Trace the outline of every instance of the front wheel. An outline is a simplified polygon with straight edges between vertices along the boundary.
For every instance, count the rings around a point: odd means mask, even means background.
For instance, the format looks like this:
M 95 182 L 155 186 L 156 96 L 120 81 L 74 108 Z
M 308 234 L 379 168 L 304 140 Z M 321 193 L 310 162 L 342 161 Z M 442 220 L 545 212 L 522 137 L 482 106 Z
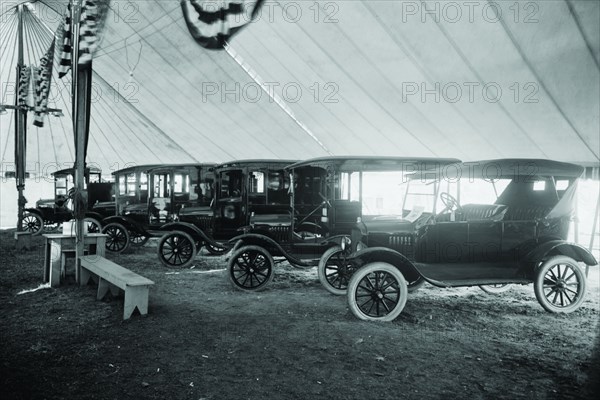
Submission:
M 554 313 L 569 313 L 575 311 L 583 303 L 586 287 L 585 276 L 576 262 L 572 258 L 565 256 L 554 256 L 542 264 L 537 271 L 534 283 L 534 290 L 536 298 L 545 310 Z
M 259 246 L 250 245 L 248 246 L 242 246 L 233 253 L 228 262 L 228 275 L 231 282 L 236 288 L 247 291 L 259 291 L 264 289 L 273 279 L 274 272 L 273 271 L 274 262 L 270 252 Z
M 407 284 L 402 274 L 397 268 L 390 264 L 382 262 L 374 262 L 365 265 L 354 273 L 348 285 L 347 296 L 348 302 L 350 309 L 355 316 L 361 320 L 376 321 L 392 321 L 401 313 L 406 303 L 408 295 Z
M 347 292 L 348 283 L 355 269 L 353 265 L 347 261 L 345 253 L 340 246 L 334 246 L 325 251 L 319 260 L 318 269 L 318 277 L 320 282 L 326 290 L 335 295 L 343 295 Z
M 491 284 L 489 285 L 479 285 L 479 288 L 485 292 L 489 294 L 490 294 L 494 295 L 503 293 L 511 289 L 512 285 L 508 284 Z
M 23 215 L 23 220 L 22 218 L 21 225 L 22 231 L 31 233 L 33 235 L 38 235 L 42 232 L 44 225 L 43 218 L 42 220 L 41 216 L 35 213 L 28 212 Z
M 158 257 L 163 265 L 170 268 L 186 268 L 194 261 L 196 254 L 196 247 L 194 239 L 187 233 L 180 231 L 175 231 L 165 234 L 160 240 L 158 246 Z
M 129 234 L 126 228 L 122 224 L 116 223 L 109 223 L 102 229 L 102 233 L 107 235 L 106 245 L 106 249 L 112 252 L 119 253 L 125 252 L 129 246 Z

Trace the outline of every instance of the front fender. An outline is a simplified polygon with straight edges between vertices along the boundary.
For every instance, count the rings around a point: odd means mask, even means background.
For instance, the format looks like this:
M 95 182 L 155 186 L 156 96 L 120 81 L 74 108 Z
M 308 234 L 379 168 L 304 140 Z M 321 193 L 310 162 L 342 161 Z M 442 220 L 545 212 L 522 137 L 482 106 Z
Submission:
M 583 262 L 587 265 L 593 266 L 598 264 L 597 260 L 594 257 L 587 249 L 577 244 L 568 242 L 564 240 L 551 240 L 541 244 L 529 252 L 525 257 L 526 262 L 536 264 L 544 260 L 550 256 L 557 255 L 562 255 L 567 256 L 579 262 Z
M 229 240 L 228 243 L 233 246 L 233 251 L 234 251 L 245 245 L 256 245 L 264 248 L 275 256 L 284 256 L 288 262 L 293 265 L 303 267 L 310 267 L 314 265 L 306 263 L 289 254 L 286 250 L 282 248 L 280 244 L 270 237 L 257 233 L 249 233 L 237 236 Z
M 356 260 L 360 266 L 374 262 L 385 262 L 393 265 L 401 271 L 408 283 L 409 282 L 413 282 L 422 277 L 427 281 L 435 285 L 439 285 L 437 282 L 433 282 L 426 278 L 409 259 L 395 250 L 384 247 L 369 247 L 356 252 L 350 257 L 349 261 Z

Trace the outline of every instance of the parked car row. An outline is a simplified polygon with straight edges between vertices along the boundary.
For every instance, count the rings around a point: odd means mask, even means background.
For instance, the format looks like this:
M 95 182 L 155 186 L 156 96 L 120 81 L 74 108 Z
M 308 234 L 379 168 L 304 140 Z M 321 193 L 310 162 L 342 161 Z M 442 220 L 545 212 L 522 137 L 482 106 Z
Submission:
M 107 251 L 118 252 L 146 243 L 150 237 L 158 237 L 158 259 L 167 267 L 182 268 L 191 265 L 202 247 L 212 254 L 226 254 L 228 277 L 236 288 L 249 291 L 265 289 L 273 278 L 275 264 L 283 260 L 298 268 L 317 267 L 320 283 L 333 294 L 345 294 L 351 311 L 359 318 L 367 320 L 392 320 L 401 313 L 409 293 L 427 282 L 438 287 L 478 286 L 490 294 L 504 291 L 512 284 L 533 284 L 536 299 L 548 312 L 567 313 L 576 310 L 582 303 L 585 293 L 585 276 L 579 264 L 596 265 L 597 261 L 585 248 L 567 241 L 578 178 L 584 173 L 581 166 L 548 160 L 526 159 L 506 159 L 464 163 L 456 159 L 385 157 L 324 157 L 308 160 L 243 160 L 220 164 L 147 165 L 128 168 L 114 172 L 115 184 L 100 183 L 99 171 L 86 172 L 89 229 L 101 229 L 107 236 Z M 40 201 L 35 209 L 28 209 L 23 227 L 32 230 L 50 229 L 73 217 L 68 204 L 70 170 L 55 172 L 55 200 Z

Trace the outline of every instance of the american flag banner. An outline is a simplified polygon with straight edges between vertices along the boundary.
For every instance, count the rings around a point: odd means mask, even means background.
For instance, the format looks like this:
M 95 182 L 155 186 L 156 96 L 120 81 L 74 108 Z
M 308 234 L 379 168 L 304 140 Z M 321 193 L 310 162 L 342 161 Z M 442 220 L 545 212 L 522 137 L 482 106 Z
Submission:
M 100 37 L 109 8 L 110 0 L 84 0 L 81 8 L 79 28 L 79 57 L 77 62 L 80 66 L 88 64 L 92 61 L 93 55 L 98 46 Z M 63 42 L 58 70 L 59 79 L 66 75 L 73 63 L 73 46 L 72 7 L 69 2 L 62 25 L 59 29 L 62 33 L 61 37 Z
M 31 71 L 28 66 L 21 65 L 17 64 L 17 72 L 19 79 L 19 83 L 17 96 L 16 103 L 17 106 L 24 106 L 28 105 Z
M 40 61 L 40 67 L 33 67 L 34 91 L 34 120 L 33 125 L 40 127 L 43 127 L 44 123 L 44 115 L 48 113 L 45 111 L 47 107 L 52 75 L 53 64 L 55 48 L 55 40 L 53 40 L 47 52 Z
M 181 5 L 184 19 L 190 33 L 197 43 L 208 49 L 223 49 L 228 40 L 248 24 L 256 19 L 264 0 L 181 0 Z

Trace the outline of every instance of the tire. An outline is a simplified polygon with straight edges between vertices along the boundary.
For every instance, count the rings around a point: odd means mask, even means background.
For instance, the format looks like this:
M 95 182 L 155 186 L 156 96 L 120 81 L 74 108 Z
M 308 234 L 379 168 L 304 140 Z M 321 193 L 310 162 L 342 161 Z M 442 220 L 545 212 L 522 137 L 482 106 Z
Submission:
M 318 269 L 318 277 L 320 282 L 326 290 L 335 295 L 342 295 L 346 294 L 348 283 L 355 269 L 353 265 L 348 263 L 341 246 L 334 246 L 325 251 L 319 260 Z
M 187 233 L 180 231 L 173 231 L 162 236 L 159 242 L 157 250 L 159 259 L 163 265 L 169 268 L 186 268 L 192 264 L 196 256 L 197 248 L 194 239 Z
M 226 247 L 218 247 L 205 242 L 204 246 L 208 252 L 212 255 L 222 255 L 226 253 L 229 249 Z
M 513 285 L 509 284 L 492 284 L 490 285 L 479 285 L 479 288 L 488 294 L 495 295 L 503 293 L 511 289 Z
M 130 239 L 129 234 L 127 230 L 122 224 L 116 223 L 109 223 L 102 229 L 102 233 L 106 234 L 108 236 L 106 242 L 106 250 L 117 253 L 121 253 L 128 249 L 130 243 Z
M 420 289 L 421 287 L 425 285 L 426 281 L 425 280 L 422 276 L 419 276 L 415 281 L 409 282 L 407 280 L 407 289 L 409 293 L 413 293 Z
M 584 300 L 586 288 L 586 280 L 584 275 L 576 261 L 569 257 L 565 256 L 554 256 L 543 263 L 536 272 L 534 284 L 534 289 L 535 295 L 538 301 L 546 311 L 553 313 L 570 313 L 578 309 Z
M 139 247 L 143 246 L 149 241 L 150 237 L 148 236 L 143 235 L 136 232 L 129 232 L 131 245 L 134 246 Z
M 374 262 L 365 265 L 355 272 L 349 282 L 347 293 L 349 308 L 356 317 L 362 320 L 373 321 L 392 321 L 401 313 L 406 303 L 408 295 L 408 291 L 406 282 L 401 272 L 394 266 L 390 264 L 382 262 Z
M 242 246 L 233 253 L 228 262 L 228 275 L 230 280 L 234 287 L 241 290 L 248 291 L 260 291 L 266 288 L 273 279 L 274 271 L 273 272 L 274 262 L 272 256 L 268 251 L 259 246 L 250 245 L 248 246 Z
M 33 235 L 38 235 L 42 233 L 44 226 L 44 221 L 39 214 L 30 212 L 25 212 L 21 224 L 22 231 L 31 233 Z
M 102 230 L 102 226 L 100 222 L 96 219 L 91 217 L 85 217 L 84 220 L 86 224 L 88 229 L 88 233 L 100 233 Z
M 44 233 L 56 233 L 62 225 L 62 223 L 55 222 L 49 221 L 44 221 L 44 225 L 43 230 Z

